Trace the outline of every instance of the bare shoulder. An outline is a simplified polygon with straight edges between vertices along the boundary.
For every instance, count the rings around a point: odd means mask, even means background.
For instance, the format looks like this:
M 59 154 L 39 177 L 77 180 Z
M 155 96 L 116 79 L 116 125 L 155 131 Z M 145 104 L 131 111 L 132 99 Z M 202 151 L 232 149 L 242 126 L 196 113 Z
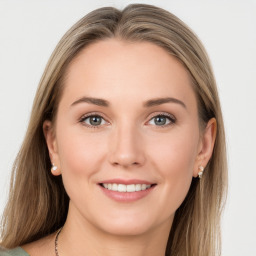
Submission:
M 55 233 L 50 235 L 33 242 L 26 244 L 25 244 L 21 246 L 29 255 L 34 256 L 44 256 L 46 255 L 51 256 L 55 256 L 55 246 L 54 242 L 55 238 Z

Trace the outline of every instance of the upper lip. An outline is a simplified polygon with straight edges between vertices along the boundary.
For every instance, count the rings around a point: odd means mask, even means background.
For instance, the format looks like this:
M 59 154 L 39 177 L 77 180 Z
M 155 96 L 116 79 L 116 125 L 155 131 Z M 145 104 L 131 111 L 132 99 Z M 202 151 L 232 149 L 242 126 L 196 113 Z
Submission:
M 122 184 L 126 185 L 135 184 L 143 184 L 150 185 L 155 184 L 157 183 L 146 181 L 147 180 L 133 179 L 107 179 L 109 180 L 104 180 L 98 183 L 101 184 L 107 183 L 107 184 L 111 183 Z

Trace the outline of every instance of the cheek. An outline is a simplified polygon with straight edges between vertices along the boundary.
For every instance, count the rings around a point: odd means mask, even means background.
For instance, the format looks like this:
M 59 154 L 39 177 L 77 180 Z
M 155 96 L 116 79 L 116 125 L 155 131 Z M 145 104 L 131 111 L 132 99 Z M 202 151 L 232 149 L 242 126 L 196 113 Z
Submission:
M 101 136 L 96 136 L 92 133 L 88 135 L 84 133 L 82 126 L 78 129 L 71 128 L 59 129 L 57 141 L 58 141 L 58 149 L 61 172 L 62 172 L 62 177 L 65 189 L 70 198 L 78 202 L 83 202 L 85 193 L 87 198 L 93 195 L 88 191 L 94 191 L 95 187 L 94 185 L 93 187 L 95 174 L 100 170 L 101 165 L 104 158 L 104 152 L 107 152 L 106 147 L 104 142 L 103 144 Z M 86 203 L 84 206 L 86 211 L 87 209 Z
M 58 150 L 61 169 L 64 176 L 73 176 L 79 178 L 82 176 L 89 176 L 96 172 L 102 160 L 103 156 L 103 152 L 107 152 L 105 147 L 106 147 L 102 140 L 101 136 L 95 136 L 93 133 L 89 134 L 84 133 L 82 126 L 78 129 L 70 128 L 63 129 L 59 129 L 57 141 L 58 141 Z
M 174 133 L 170 133 L 170 135 L 164 136 L 162 138 L 158 137 L 156 140 L 152 140 L 149 146 L 151 150 L 151 154 L 154 158 L 154 162 L 159 164 L 164 173 L 163 174 L 164 176 L 175 175 L 181 176 L 186 173 L 192 174 L 193 169 L 197 154 L 198 147 L 199 133 L 196 129 L 188 131 L 188 130 L 183 132 L 179 131 Z
M 190 132 L 187 133 L 177 134 L 175 136 L 171 136 L 164 141 L 157 143 L 152 153 L 154 157 L 152 161 L 154 162 L 155 167 L 158 171 L 162 183 L 163 191 L 163 195 L 159 198 L 162 200 L 162 204 L 167 203 L 170 207 L 166 207 L 173 212 L 175 212 L 185 198 L 190 187 L 193 175 L 193 171 L 196 159 L 197 153 L 197 147 L 198 139 L 199 135 L 195 135 Z

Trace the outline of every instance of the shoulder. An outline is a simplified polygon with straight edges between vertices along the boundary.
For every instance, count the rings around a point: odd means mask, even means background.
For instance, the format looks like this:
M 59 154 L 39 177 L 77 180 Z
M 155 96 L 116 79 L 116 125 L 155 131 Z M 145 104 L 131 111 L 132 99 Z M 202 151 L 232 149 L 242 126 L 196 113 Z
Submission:
M 22 247 L 17 247 L 13 249 L 5 249 L 1 247 L 0 248 L 0 256 L 28 256 L 32 255 L 43 256 L 47 255 L 48 256 L 55 256 L 55 233 L 54 233 L 50 235 L 33 242 L 26 244 L 20 246 Z
M 55 233 L 35 241 L 27 244 L 22 245 L 22 248 L 28 253 L 26 256 L 30 255 L 45 256 L 45 255 L 50 256 L 55 256 Z M 1 253 L 0 256 L 2 256 Z M 21 256 L 23 256 L 22 254 Z
M 29 256 L 29 254 L 20 247 L 16 247 L 18 248 L 10 249 L 6 249 L 0 248 L 0 256 Z

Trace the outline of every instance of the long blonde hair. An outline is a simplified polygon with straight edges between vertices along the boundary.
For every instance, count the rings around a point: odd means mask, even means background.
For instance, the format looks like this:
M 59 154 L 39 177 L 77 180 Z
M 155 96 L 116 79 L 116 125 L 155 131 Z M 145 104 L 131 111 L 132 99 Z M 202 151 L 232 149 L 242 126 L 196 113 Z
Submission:
M 192 31 L 180 20 L 172 14 L 158 7 L 142 4 L 131 4 L 121 11 L 111 7 L 100 8 L 88 14 L 75 24 L 62 38 L 51 56 L 41 79 L 35 98 L 28 128 L 23 144 L 14 163 L 10 188 L 9 200 L 5 209 L 2 221 L 2 246 L 9 248 L 15 247 L 38 239 L 55 231 L 64 224 L 67 216 L 69 199 L 65 191 L 61 177 L 55 177 L 50 174 L 51 163 L 42 128 L 43 122 L 48 119 L 54 121 L 61 96 L 65 72 L 70 63 L 84 47 L 97 41 L 109 38 L 116 38 L 129 41 L 146 41 L 151 42 L 163 48 L 170 54 L 178 59 L 190 73 L 198 103 L 199 117 L 202 124 L 206 124 L 212 117 L 216 118 L 218 127 L 215 145 L 212 157 L 207 166 L 201 180 L 193 178 L 190 189 L 183 203 L 176 211 L 166 250 L 166 255 L 179 256 L 213 256 L 220 255 L 221 244 L 220 229 L 220 218 L 226 198 L 227 184 L 227 170 L 224 128 L 220 104 L 215 81 L 208 57 L 201 43 Z

